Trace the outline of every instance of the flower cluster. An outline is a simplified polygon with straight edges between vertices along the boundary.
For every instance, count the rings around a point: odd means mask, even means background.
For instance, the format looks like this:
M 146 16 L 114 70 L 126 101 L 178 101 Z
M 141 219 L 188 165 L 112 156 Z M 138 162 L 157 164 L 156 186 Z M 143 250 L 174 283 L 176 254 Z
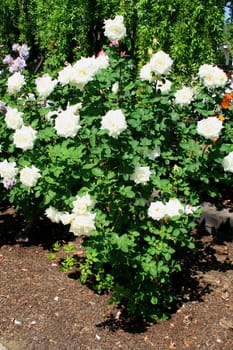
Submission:
M 148 210 L 148 216 L 154 220 L 158 221 L 163 219 L 166 218 L 171 218 L 176 217 L 182 214 L 192 214 L 196 209 L 197 211 L 198 207 L 194 207 L 189 205 L 185 206 L 181 204 L 181 203 L 178 199 L 174 198 L 172 198 L 166 203 L 165 204 L 161 201 L 152 202 L 149 207 Z
M 61 70 L 58 74 L 58 82 L 63 86 L 69 84 L 74 86 L 82 91 L 88 82 L 92 80 L 95 75 L 99 73 L 102 69 L 106 69 L 109 64 L 109 59 L 107 55 L 103 52 L 96 57 L 93 56 L 85 58 L 83 57 L 74 63 L 73 65 L 69 64 Z
M 16 178 L 19 172 L 21 183 L 28 187 L 29 188 L 36 186 L 38 179 L 41 177 L 40 170 L 33 165 L 30 167 L 25 167 L 20 170 L 16 167 L 16 162 L 5 160 L 1 162 L 0 163 L 0 175 L 3 179 L 3 183 L 4 187 L 8 189 L 12 187 L 16 184 L 17 179 Z
M 208 88 L 215 88 L 224 86 L 227 82 L 227 76 L 225 72 L 221 69 L 216 66 L 215 66 L 208 64 L 204 64 L 199 68 L 198 75 L 201 79 L 202 80 L 204 85 Z
M 139 73 L 140 78 L 151 83 L 155 86 L 155 90 L 163 95 L 171 93 L 172 82 L 164 77 L 170 72 L 173 62 L 169 55 L 162 51 L 159 51 L 152 55 L 148 63 L 143 65 Z M 229 110 L 233 96 L 232 89 L 232 84 L 227 86 L 228 81 L 226 73 L 216 65 L 204 64 L 200 66 L 197 74 L 203 86 L 213 91 L 213 89 L 226 87 L 224 96 L 222 97 L 221 106 L 222 110 Z M 197 121 L 196 132 L 205 138 L 213 141 L 214 142 L 218 139 L 221 131 L 224 127 L 223 123 L 224 118 L 219 112 L 213 115 Z M 198 89 L 192 88 L 184 85 L 181 89 L 176 90 L 173 94 L 173 101 L 168 99 L 168 103 L 181 106 L 182 107 L 187 106 L 194 102 L 198 93 Z M 230 171 L 226 163 L 228 164 L 227 157 L 225 157 L 223 162 L 225 171 Z M 138 179 L 134 182 L 141 183 Z
M 78 195 L 72 203 L 73 209 L 71 213 L 67 212 L 62 212 L 57 210 L 53 207 L 46 208 L 45 214 L 52 222 L 56 223 L 60 222 L 65 225 L 70 225 L 69 231 L 73 233 L 76 236 L 89 236 L 95 228 L 95 220 L 96 214 L 91 212 L 92 208 L 94 207 L 95 203 L 88 193 L 81 196 Z
M 6 55 L 3 60 L 3 63 L 8 65 L 9 67 L 9 71 L 12 73 L 18 72 L 22 70 L 26 67 L 26 60 L 28 59 L 29 55 L 29 49 L 27 45 L 25 44 L 21 45 L 17 44 L 13 44 L 12 49 L 13 51 L 17 53 L 18 56 L 14 59 L 10 54 Z

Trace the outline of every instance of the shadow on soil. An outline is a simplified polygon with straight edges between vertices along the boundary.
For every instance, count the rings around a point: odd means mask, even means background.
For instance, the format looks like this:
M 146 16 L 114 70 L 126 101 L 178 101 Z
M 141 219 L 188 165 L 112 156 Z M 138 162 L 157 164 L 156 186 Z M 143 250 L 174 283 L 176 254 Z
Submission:
M 183 249 L 177 252 L 176 256 L 177 260 L 182 266 L 182 271 L 175 274 L 172 282 L 175 298 L 170 314 L 171 315 L 177 311 L 185 302 L 196 301 L 202 302 L 204 294 L 211 293 L 211 289 L 209 285 L 205 287 L 201 286 L 197 272 L 205 273 L 211 270 L 224 271 L 232 269 L 232 261 L 219 262 L 216 256 L 215 244 L 224 245 L 224 242 L 233 242 L 233 231 L 229 222 L 220 225 L 218 229 L 208 233 L 205 227 L 205 222 L 202 222 L 192 234 L 196 247 L 193 251 Z M 0 246 L 18 244 L 24 246 L 30 246 L 39 245 L 46 249 L 51 249 L 54 243 L 58 241 L 65 243 L 74 239 L 73 235 L 64 230 L 64 226 L 56 224 L 52 224 L 49 220 L 42 219 L 29 229 L 25 229 L 25 222 L 23 216 L 10 207 L 4 207 L 0 208 Z M 113 332 L 121 329 L 130 333 L 141 333 L 146 331 L 148 324 L 142 320 L 132 319 L 128 317 L 123 308 L 119 308 L 119 318 L 114 315 L 109 315 L 105 321 L 95 326 L 101 328 L 106 328 Z M 71 272 L 68 277 L 75 279 L 79 278 L 78 272 Z
M 37 221 L 30 227 L 26 225 L 23 213 L 18 212 L 13 208 L 9 206 L 2 206 L 0 209 L 0 246 L 5 245 L 10 245 L 19 244 L 23 246 L 28 246 L 41 245 L 45 249 L 51 249 L 56 241 L 60 241 L 64 243 L 70 241 L 74 240 L 74 235 L 65 230 L 63 225 L 55 224 L 51 223 L 51 221 L 45 218 L 41 218 Z

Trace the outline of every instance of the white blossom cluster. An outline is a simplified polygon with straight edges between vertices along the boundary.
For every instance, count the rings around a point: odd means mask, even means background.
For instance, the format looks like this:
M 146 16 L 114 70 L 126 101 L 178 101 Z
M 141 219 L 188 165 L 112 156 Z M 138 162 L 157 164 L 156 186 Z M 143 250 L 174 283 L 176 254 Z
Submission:
M 35 130 L 30 126 L 25 126 L 23 120 L 23 113 L 18 111 L 18 109 L 7 106 L 6 108 L 6 112 L 4 117 L 4 121 L 6 122 L 7 127 L 14 130 L 13 138 L 13 142 L 16 147 L 21 149 L 24 151 L 33 149 L 34 145 L 36 139 L 37 131 Z
M 109 59 L 108 55 L 101 51 L 97 57 L 93 57 L 95 56 L 85 58 L 83 57 L 73 64 L 74 65 L 69 64 L 61 70 L 58 74 L 58 82 L 63 86 L 69 84 L 74 86 L 82 91 L 88 82 L 92 80 L 95 75 L 99 73 L 102 69 L 106 69 L 109 64 Z
M 180 201 L 178 199 L 174 198 L 175 199 L 171 199 L 166 203 L 165 204 L 161 201 L 152 202 L 149 207 L 148 210 L 148 216 L 154 220 L 158 221 L 167 217 L 171 218 L 174 217 L 178 216 L 183 213 L 188 214 L 192 214 L 196 209 L 197 211 L 198 207 L 193 207 L 189 205 L 187 206 L 182 205 Z
M 103 69 L 107 68 L 109 65 L 109 58 L 107 54 L 102 50 L 95 58 L 94 56 L 85 58 L 83 57 L 73 64 L 74 65 L 69 64 L 62 69 L 58 74 L 58 78 L 54 79 L 48 74 L 43 74 L 42 76 L 35 79 L 35 86 L 39 97 L 45 100 L 54 90 L 57 84 L 59 83 L 63 86 L 69 84 L 70 84 L 75 86 L 82 91 L 86 84 L 93 79 L 93 77 Z M 16 72 L 8 78 L 7 85 L 9 93 L 15 95 L 20 92 L 21 88 L 26 84 L 25 80 L 24 75 L 19 72 Z
M 204 64 L 200 66 L 198 73 L 199 78 L 202 80 L 204 85 L 208 88 L 215 88 L 225 86 L 225 85 L 227 82 L 227 76 L 225 72 L 220 68 L 216 66 L 208 64 Z
M 35 186 L 36 185 L 39 178 L 41 177 L 40 170 L 33 165 L 30 167 L 27 166 L 19 170 L 16 165 L 16 162 L 12 161 L 5 160 L 1 162 L 0 163 L 0 175 L 3 180 L 3 184 L 5 188 L 9 189 L 10 188 L 14 185 L 16 184 L 16 178 L 19 173 L 21 183 L 26 186 L 30 188 Z
M 57 223 L 61 223 L 65 225 L 70 225 L 69 231 L 73 233 L 76 236 L 89 236 L 95 228 L 95 220 L 96 214 L 91 211 L 95 204 L 95 202 L 87 192 L 86 194 L 81 196 L 77 196 L 73 203 L 73 209 L 71 213 L 58 211 L 58 210 L 51 206 L 45 210 L 45 214 L 52 222 Z

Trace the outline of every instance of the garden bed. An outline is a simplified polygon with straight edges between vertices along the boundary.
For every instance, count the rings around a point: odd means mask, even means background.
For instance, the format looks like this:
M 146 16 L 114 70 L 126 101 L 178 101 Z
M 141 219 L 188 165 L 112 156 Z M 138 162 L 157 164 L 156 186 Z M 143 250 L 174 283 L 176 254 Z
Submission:
M 0 288 L 1 315 L 0 322 L 0 343 L 10 350 L 66 350 L 155 349 L 160 350 L 177 349 L 232 350 L 233 327 L 233 254 L 232 231 L 223 231 L 221 226 L 210 233 L 203 224 L 192 233 L 196 244 L 196 250 L 184 258 L 183 272 L 176 276 L 174 284 L 177 298 L 169 319 L 152 325 L 137 321 L 129 320 L 122 310 L 108 304 L 109 295 L 98 295 L 86 286 L 81 284 L 73 271 L 66 273 L 58 271 L 57 260 L 49 260 L 48 256 L 50 248 L 55 241 L 61 239 L 63 234 L 58 225 L 54 225 L 44 222 L 35 229 L 33 237 L 28 241 L 18 234 L 23 227 L 23 218 L 11 208 L 2 208 L 0 219 L 0 237 L 1 241 L 0 256 L 1 281 Z M 81 248 L 80 239 L 76 238 L 73 242 L 76 247 L 76 254 L 82 256 L 83 252 Z M 50 240 L 45 239 L 49 236 Z

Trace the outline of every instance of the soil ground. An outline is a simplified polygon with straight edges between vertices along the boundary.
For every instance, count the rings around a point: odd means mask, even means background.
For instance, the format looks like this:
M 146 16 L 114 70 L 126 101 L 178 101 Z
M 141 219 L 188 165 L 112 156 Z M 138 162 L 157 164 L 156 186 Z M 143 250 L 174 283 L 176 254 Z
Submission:
M 42 222 L 35 230 L 33 238 L 28 241 L 22 238 L 23 218 L 11 208 L 2 207 L 0 215 L 0 348 L 11 350 L 115 350 L 119 349 L 146 350 L 154 349 L 159 350 L 167 350 L 171 349 L 182 350 L 233 350 L 233 230 L 210 233 L 200 227 L 193 233 L 196 249 L 184 258 L 183 271 L 174 282 L 174 286 L 177 296 L 174 308 L 168 320 L 149 325 L 141 322 L 131 321 L 124 316 L 117 307 L 108 304 L 110 295 L 98 295 L 74 278 L 74 274 L 59 272 L 57 262 L 48 258 L 49 251 L 53 243 L 62 238 L 63 234 L 59 226 Z M 83 254 L 79 239 L 72 241 L 76 246 L 76 254 Z

